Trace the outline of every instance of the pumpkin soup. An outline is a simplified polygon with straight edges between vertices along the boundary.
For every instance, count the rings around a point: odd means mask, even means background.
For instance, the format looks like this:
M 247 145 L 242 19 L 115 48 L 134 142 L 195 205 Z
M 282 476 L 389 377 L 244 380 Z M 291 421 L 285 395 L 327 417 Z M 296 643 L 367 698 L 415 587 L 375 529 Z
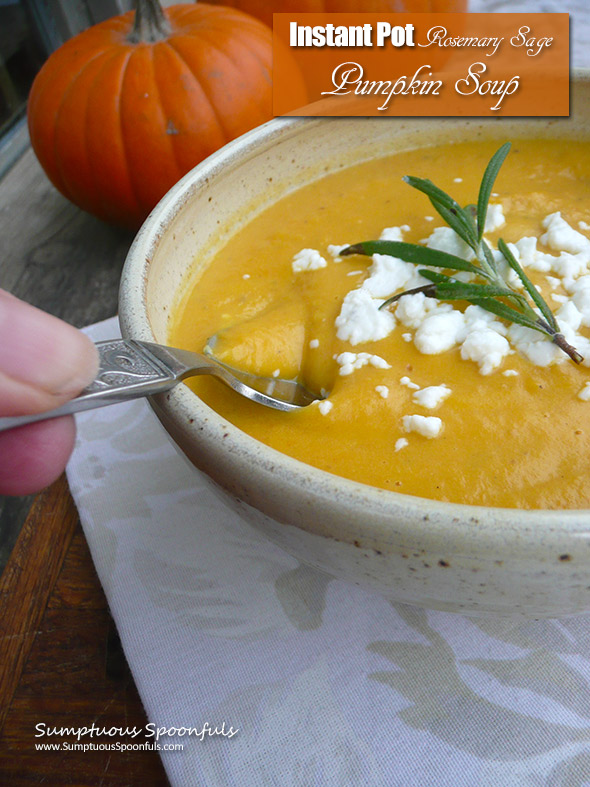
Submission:
M 433 181 L 463 205 L 476 202 L 483 173 L 498 144 L 492 140 L 444 145 L 405 152 L 344 169 L 288 195 L 244 225 L 186 288 L 168 338 L 170 344 L 201 352 L 209 336 L 219 334 L 215 353 L 231 365 L 269 376 L 298 377 L 323 400 L 296 412 L 280 413 L 246 401 L 212 378 L 196 378 L 187 384 L 214 409 L 253 437 L 308 464 L 373 486 L 427 498 L 479 505 L 524 508 L 590 508 L 590 208 L 590 144 L 583 141 L 517 140 L 500 171 L 489 198 L 484 236 L 503 275 L 517 293 L 527 290 L 516 271 L 522 268 L 555 314 L 565 345 L 576 348 L 577 364 L 549 337 L 505 317 L 506 306 L 519 298 L 500 298 L 496 314 L 483 308 L 481 299 L 448 301 L 433 294 L 441 272 L 421 275 L 419 266 L 388 253 L 352 254 L 344 248 L 371 239 L 410 243 L 469 261 L 474 253 L 435 211 L 425 195 L 402 180 L 408 174 Z M 453 272 L 452 286 L 462 287 L 474 280 L 467 269 Z M 514 268 L 497 249 L 501 237 Z M 385 300 L 411 290 L 388 306 Z

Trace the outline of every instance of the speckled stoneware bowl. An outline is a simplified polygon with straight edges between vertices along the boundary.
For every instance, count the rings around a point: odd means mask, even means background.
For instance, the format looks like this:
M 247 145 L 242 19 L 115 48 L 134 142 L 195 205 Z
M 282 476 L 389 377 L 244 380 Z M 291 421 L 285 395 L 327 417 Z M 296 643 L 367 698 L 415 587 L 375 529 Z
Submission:
M 432 608 L 476 614 L 556 616 L 590 610 L 590 511 L 524 511 L 445 504 L 373 488 L 317 470 L 259 443 L 216 414 L 183 384 L 171 393 L 154 398 L 152 405 L 172 438 L 192 462 L 210 477 L 237 511 L 292 555 L 337 577 L 370 588 L 394 600 Z M 531 135 L 580 137 L 590 130 L 590 80 L 588 74 L 578 74 L 573 89 L 574 110 L 568 119 L 495 120 L 439 119 L 278 119 L 238 139 L 198 166 L 172 189 L 147 220 L 130 251 L 122 280 L 120 311 L 124 336 L 166 343 L 168 321 L 187 276 L 249 216 L 289 190 L 356 161 L 423 144 L 483 136 L 510 139 Z

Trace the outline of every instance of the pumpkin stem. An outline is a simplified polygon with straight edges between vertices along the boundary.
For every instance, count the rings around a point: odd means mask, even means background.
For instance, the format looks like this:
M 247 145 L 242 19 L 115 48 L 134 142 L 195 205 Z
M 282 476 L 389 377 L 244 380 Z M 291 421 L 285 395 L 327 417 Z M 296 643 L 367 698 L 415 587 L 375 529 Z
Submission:
M 132 43 L 138 43 L 142 42 L 151 43 L 167 38 L 171 31 L 170 25 L 158 0 L 135 0 L 135 15 L 133 27 L 128 37 L 128 41 Z

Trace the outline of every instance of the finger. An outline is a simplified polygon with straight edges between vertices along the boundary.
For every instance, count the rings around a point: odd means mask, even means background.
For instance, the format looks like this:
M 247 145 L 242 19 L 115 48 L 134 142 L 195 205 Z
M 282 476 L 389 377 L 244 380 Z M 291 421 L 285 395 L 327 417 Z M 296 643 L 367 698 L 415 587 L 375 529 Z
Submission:
M 74 445 L 75 435 L 75 425 L 73 417 L 69 416 L 20 427 L 0 434 L 0 494 L 9 495 L 24 495 L 39 491 L 53 482 L 63 472 Z
M 0 290 L 0 415 L 7 416 L 41 412 L 58 406 L 74 396 L 94 378 L 98 367 L 98 354 L 93 344 L 83 333 L 64 322 Z

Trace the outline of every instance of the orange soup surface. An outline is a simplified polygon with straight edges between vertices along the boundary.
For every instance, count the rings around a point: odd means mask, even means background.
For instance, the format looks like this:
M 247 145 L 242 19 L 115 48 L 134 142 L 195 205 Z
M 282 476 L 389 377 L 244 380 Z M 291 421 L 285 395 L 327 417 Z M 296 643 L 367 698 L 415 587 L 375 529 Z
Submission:
M 219 351 L 226 363 L 270 376 L 299 377 L 311 390 L 328 396 L 324 403 L 286 414 L 246 401 L 213 378 L 197 378 L 187 383 L 206 403 L 245 432 L 284 453 L 329 472 L 373 486 L 432 499 L 487 506 L 566 509 L 590 507 L 590 144 L 583 141 L 517 140 L 500 172 L 490 201 L 488 241 L 494 249 L 500 236 L 510 244 L 570 338 L 574 336 L 585 362 L 577 366 L 540 333 L 525 334 L 466 303 L 407 302 L 405 309 L 392 308 L 383 338 L 367 338 L 366 319 L 357 332 L 344 303 L 371 311 L 393 292 L 382 291 L 395 276 L 408 290 L 408 263 L 389 263 L 358 255 L 339 258 L 338 247 L 382 236 L 446 249 L 452 238 L 427 198 L 401 180 L 406 174 L 429 178 L 463 205 L 476 202 L 481 176 L 498 143 L 485 141 L 425 148 L 359 164 L 323 178 L 288 195 L 243 226 L 196 279 L 186 284 L 168 340 L 173 345 L 202 352 L 208 338 L 221 331 Z M 442 321 L 424 323 L 440 311 Z M 436 341 L 452 345 L 440 351 Z M 448 337 L 449 324 L 457 335 Z

